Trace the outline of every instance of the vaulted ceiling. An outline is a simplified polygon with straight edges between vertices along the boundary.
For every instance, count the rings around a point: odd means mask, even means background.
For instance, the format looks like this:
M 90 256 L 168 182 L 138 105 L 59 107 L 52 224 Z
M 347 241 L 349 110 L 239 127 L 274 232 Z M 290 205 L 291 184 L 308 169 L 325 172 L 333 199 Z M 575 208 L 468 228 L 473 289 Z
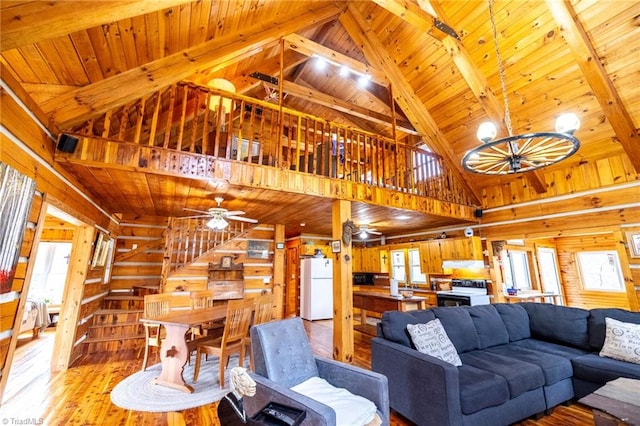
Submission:
M 393 119 L 397 138 L 411 144 L 423 144 L 440 154 L 480 201 L 482 188 L 507 182 L 515 176 L 489 177 L 468 174 L 460 165 L 464 153 L 478 145 L 474 132 L 482 121 L 503 122 L 505 111 L 487 2 L 450 0 L 294 1 L 137 0 L 88 2 L 3 1 L 1 5 L 1 57 L 4 81 L 54 134 L 79 127 L 94 116 L 183 80 L 203 85 L 215 77 L 231 80 L 238 92 L 258 99 L 274 99 L 279 86 L 255 77 L 256 73 L 282 79 L 283 105 L 336 122 L 393 137 Z M 627 157 L 623 168 L 634 175 L 640 171 L 640 7 L 639 1 L 561 0 L 533 1 L 495 0 L 494 8 L 500 54 L 505 68 L 505 81 L 514 133 L 553 130 L 555 118 L 564 112 L 575 112 L 583 123 L 576 135 L 582 143 L 578 153 L 564 162 L 593 161 L 622 153 Z M 151 203 L 135 205 L 136 213 L 182 215 L 184 206 L 203 208 L 214 195 L 227 195 L 232 210 L 241 208 L 254 216 L 297 226 L 305 217 L 284 207 L 278 216 L 268 205 L 283 204 L 285 195 L 266 191 L 259 194 L 239 188 L 214 188 L 200 182 L 177 180 L 171 185 L 132 184 L 132 189 L 110 188 L 98 176 L 125 172 L 102 170 L 78 174 L 95 196 L 106 191 L 121 191 L 104 206 L 111 212 L 126 212 L 135 197 L 154 197 L 153 188 L 170 188 L 175 212 L 156 211 Z M 368 220 L 389 233 L 447 224 L 414 214 L 411 219 L 393 224 L 391 211 L 381 210 Z M 326 233 L 330 209 L 326 201 L 300 198 L 302 204 L 318 214 L 317 225 L 305 231 Z M 544 174 L 530 171 L 526 178 L 540 193 L 545 191 Z M 333 62 L 321 71 L 315 65 L 317 55 Z M 370 76 L 370 84 L 364 89 L 357 82 L 360 73 Z M 352 72 L 347 78 L 340 76 L 338 64 L 348 65 Z M 504 124 L 498 135 L 507 136 Z M 137 186 L 147 186 L 142 195 Z

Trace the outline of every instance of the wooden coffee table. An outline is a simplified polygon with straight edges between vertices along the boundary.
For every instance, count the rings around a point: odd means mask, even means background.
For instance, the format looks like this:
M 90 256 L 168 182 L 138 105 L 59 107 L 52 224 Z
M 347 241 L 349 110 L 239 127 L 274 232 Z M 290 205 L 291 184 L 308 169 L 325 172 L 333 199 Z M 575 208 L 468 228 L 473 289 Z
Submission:
M 592 408 L 594 413 L 594 421 L 597 426 L 630 425 L 640 425 L 640 380 L 625 378 L 619 378 L 606 384 L 592 393 L 580 399 L 579 402 Z

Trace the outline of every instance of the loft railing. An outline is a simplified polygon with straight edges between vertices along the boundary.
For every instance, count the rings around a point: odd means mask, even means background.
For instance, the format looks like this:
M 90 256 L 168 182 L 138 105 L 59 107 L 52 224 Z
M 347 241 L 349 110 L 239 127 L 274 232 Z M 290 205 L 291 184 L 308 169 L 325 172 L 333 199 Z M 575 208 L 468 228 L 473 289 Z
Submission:
M 75 133 L 180 151 L 186 151 L 230 160 L 281 168 L 337 179 L 345 180 L 471 206 L 472 201 L 439 155 L 383 136 L 341 125 L 268 102 L 230 93 L 218 91 L 190 83 L 180 83 L 141 99 L 110 111 L 76 129 Z
M 167 244 L 168 276 L 184 267 L 189 265 L 205 255 L 212 250 L 231 241 L 232 240 L 245 234 L 256 225 L 229 220 L 228 226 L 221 230 L 214 230 L 206 226 L 208 218 L 172 218 L 167 235 Z

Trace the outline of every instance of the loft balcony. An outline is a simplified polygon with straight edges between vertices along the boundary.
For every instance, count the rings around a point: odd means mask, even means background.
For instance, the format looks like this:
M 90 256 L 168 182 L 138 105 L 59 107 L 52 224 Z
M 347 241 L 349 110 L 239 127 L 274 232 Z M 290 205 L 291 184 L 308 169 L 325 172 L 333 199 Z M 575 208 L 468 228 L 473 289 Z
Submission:
M 109 169 L 216 182 L 255 188 L 267 188 L 297 194 L 315 195 L 335 199 L 339 198 L 419 211 L 465 221 L 473 221 L 473 200 L 439 155 L 391 138 L 335 123 L 270 102 L 216 90 L 190 83 L 179 83 L 128 104 L 107 111 L 63 133 L 79 140 L 74 149 L 56 149 L 55 160 L 78 175 L 86 174 L 81 168 Z M 180 216 L 179 212 L 168 210 L 166 216 Z

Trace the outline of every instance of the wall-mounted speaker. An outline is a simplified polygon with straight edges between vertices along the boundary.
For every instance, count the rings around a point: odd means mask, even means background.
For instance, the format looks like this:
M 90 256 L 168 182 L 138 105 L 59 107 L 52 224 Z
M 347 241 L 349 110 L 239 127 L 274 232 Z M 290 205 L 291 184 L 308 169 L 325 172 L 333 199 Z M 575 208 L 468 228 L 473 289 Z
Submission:
M 62 152 L 69 153 L 73 153 L 75 150 L 79 139 L 70 135 L 62 134 L 59 138 L 58 144 L 57 145 L 57 149 Z
M 475 217 L 478 218 L 482 218 L 483 214 L 483 213 L 482 209 L 476 209 L 474 213 Z

